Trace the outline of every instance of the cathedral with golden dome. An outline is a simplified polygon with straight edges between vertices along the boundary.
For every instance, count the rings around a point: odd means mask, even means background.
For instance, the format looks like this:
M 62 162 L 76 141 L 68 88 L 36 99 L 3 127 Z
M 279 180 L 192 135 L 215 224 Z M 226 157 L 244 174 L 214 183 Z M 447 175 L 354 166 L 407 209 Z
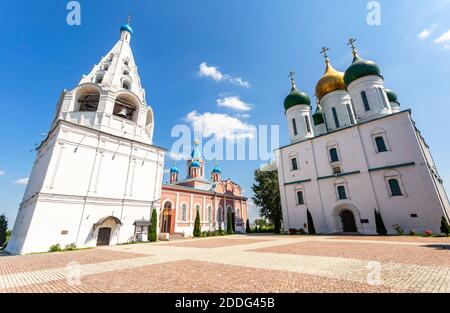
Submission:
M 450 219 L 450 204 L 428 146 L 413 120 L 411 109 L 401 110 L 397 95 L 391 90 L 385 88 L 381 69 L 375 62 L 364 59 L 357 52 L 354 38 L 347 43 L 352 48 L 353 60 L 345 72 L 340 72 L 333 67 L 327 54 L 328 48 L 321 49 L 325 59 L 325 71 L 315 87 L 316 108 L 312 114 L 311 99 L 307 92 L 298 89 L 294 77 L 295 73 L 290 72 L 291 90 L 284 101 L 285 114 L 291 143 L 276 150 L 282 206 L 284 229 L 289 230 L 326 233 L 393 234 L 399 229 L 419 233 L 429 230 L 439 234 L 441 218 Z

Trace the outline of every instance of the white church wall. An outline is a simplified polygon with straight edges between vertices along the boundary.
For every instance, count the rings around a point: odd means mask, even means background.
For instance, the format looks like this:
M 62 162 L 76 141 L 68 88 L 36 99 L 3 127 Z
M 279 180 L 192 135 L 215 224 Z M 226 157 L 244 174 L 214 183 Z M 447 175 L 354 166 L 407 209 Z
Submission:
M 351 125 L 351 121 L 348 112 L 346 104 L 350 104 L 350 110 L 354 116 L 353 109 L 351 106 L 351 99 L 349 94 L 344 90 L 337 90 L 323 96 L 320 102 L 325 115 L 325 117 L 329 131 L 337 129 L 346 127 Z M 336 126 L 332 110 L 335 107 L 339 123 L 339 127 Z
M 386 115 L 391 114 L 392 112 L 385 90 L 384 85 L 383 78 L 375 75 L 370 75 L 354 80 L 347 88 L 352 100 L 357 122 L 365 121 Z M 361 95 L 362 92 L 366 92 L 367 97 L 370 108 L 369 112 L 365 110 L 363 99 Z M 381 88 L 382 95 L 388 107 L 384 107 L 382 99 L 379 94 L 377 88 Z
M 393 224 L 400 224 L 406 231 L 413 230 L 420 232 L 429 229 L 438 234 L 440 219 L 443 213 L 443 207 L 439 199 L 439 185 L 435 184 L 416 138 L 415 132 L 408 111 L 355 126 L 282 148 L 281 153 L 277 152 L 277 156 L 280 175 L 280 189 L 285 229 L 302 227 L 306 220 L 306 207 L 311 211 L 317 228 L 325 232 L 338 232 L 342 229 L 335 209 L 350 208 L 354 213 L 359 233 L 376 234 L 374 210 L 378 209 L 381 213 L 389 233 L 395 233 Z M 387 177 L 397 174 L 404 195 L 400 197 L 391 197 Z M 377 153 L 374 134 L 379 135 L 380 131 L 386 139 L 387 152 Z M 290 156 L 298 154 L 299 171 L 292 172 L 290 168 Z M 330 163 L 329 150 L 330 146 L 338 149 L 339 162 Z M 297 188 L 304 188 L 305 205 L 298 205 L 296 199 Z M 348 199 L 339 200 L 336 187 L 342 184 L 345 188 Z M 341 164 L 342 174 L 335 177 L 332 173 L 332 165 Z M 417 217 L 410 216 L 417 213 Z

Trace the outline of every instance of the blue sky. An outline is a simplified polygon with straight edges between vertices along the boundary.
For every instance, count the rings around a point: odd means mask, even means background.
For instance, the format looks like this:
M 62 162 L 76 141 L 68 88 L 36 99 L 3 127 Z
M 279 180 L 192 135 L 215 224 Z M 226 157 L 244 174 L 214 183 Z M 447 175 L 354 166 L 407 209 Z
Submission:
M 280 125 L 280 145 L 289 143 L 282 102 L 291 88 L 287 76 L 290 70 L 297 71 L 297 86 L 312 96 L 314 88 L 324 69 L 323 58 L 319 53 L 323 45 L 330 47 L 329 55 L 335 68 L 344 71 L 351 61 L 351 52 L 345 44 L 350 36 L 358 38 L 357 47 L 362 57 L 376 61 L 382 69 L 386 87 L 396 90 L 403 109 L 411 108 L 416 122 L 430 146 L 440 172 L 449 191 L 450 171 L 448 136 L 450 87 L 448 77 L 450 70 L 450 0 L 397 0 L 381 1 L 381 26 L 369 26 L 366 22 L 368 1 L 233 0 L 221 1 L 209 0 L 119 1 L 81 0 L 81 26 L 69 26 L 66 22 L 68 0 L 31 1 L 0 1 L 0 37 L 2 41 L 2 55 L 0 61 L 3 77 L 0 87 L 0 213 L 6 213 L 12 224 L 25 187 L 20 180 L 29 176 L 35 154 L 31 150 L 48 130 L 61 89 L 74 89 L 82 74 L 87 74 L 100 57 L 105 55 L 118 39 L 118 29 L 130 13 L 133 17 L 132 25 L 135 31 L 132 46 L 143 85 L 147 92 L 147 101 L 154 107 L 156 122 L 154 140 L 157 145 L 170 148 L 175 139 L 170 137 L 172 126 L 186 122 L 187 115 L 195 110 L 194 118 L 222 114 L 245 125 Z M 247 196 L 251 196 L 252 172 L 261 165 L 262 161 L 225 161 L 220 163 L 224 176 L 241 184 Z M 204 62 L 225 76 L 199 76 L 199 66 Z M 225 105 L 236 107 L 250 105 L 250 111 L 238 111 Z M 184 171 L 184 165 L 181 161 L 176 164 Z M 170 167 L 173 161 L 167 160 L 166 167 Z M 207 162 L 208 170 L 214 162 Z M 237 96 L 244 103 L 236 102 Z

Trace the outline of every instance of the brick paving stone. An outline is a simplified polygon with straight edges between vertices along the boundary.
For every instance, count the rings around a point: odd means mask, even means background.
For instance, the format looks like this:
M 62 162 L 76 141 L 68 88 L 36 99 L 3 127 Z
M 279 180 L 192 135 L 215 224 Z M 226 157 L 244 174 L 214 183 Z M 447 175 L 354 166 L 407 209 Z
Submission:
M 80 264 L 98 263 L 108 261 L 135 258 L 144 256 L 143 254 L 114 251 L 103 249 L 90 249 L 88 250 L 80 250 L 41 254 L 35 254 L 20 256 L 8 256 L 0 257 L 0 276 L 9 274 L 35 271 L 53 268 L 57 268 L 66 266 L 71 262 L 76 262 Z
M 309 242 L 302 242 L 281 246 L 269 247 L 252 251 L 261 252 L 302 255 L 323 256 L 349 258 L 368 260 L 382 262 L 390 262 L 412 264 L 425 265 L 446 266 L 450 267 L 450 250 L 442 249 L 440 245 L 433 244 L 429 246 L 397 245 L 392 244 L 386 245 L 375 243 L 341 242 L 319 241 L 313 241 Z
M 221 293 L 234 292 L 238 293 L 297 292 L 406 292 L 409 291 L 381 286 L 373 286 L 356 282 L 315 276 L 304 274 L 272 270 L 266 270 L 235 266 L 217 264 L 187 260 L 183 260 L 163 264 L 159 264 L 132 269 L 124 270 L 112 273 L 102 273 L 83 277 L 80 286 L 70 286 L 64 281 L 60 281 L 56 284 L 46 283 L 39 285 L 43 288 L 42 293 L 52 288 L 52 292 L 120 292 L 131 293 L 154 292 L 186 293 L 199 292 L 210 292 Z M 34 285 L 25 287 L 24 292 L 34 292 Z M 13 292 L 13 290 L 5 290 L 5 292 Z
M 439 243 L 450 244 L 450 237 L 432 237 L 410 236 L 381 236 L 383 237 L 377 236 L 332 236 L 328 239 L 339 240 L 350 240 L 377 241 L 392 242 L 419 243 L 424 244 L 422 243 L 432 244 Z
M 264 242 L 271 240 L 265 239 L 245 239 L 223 238 L 203 238 L 201 239 L 197 239 L 165 244 L 167 246 L 181 247 L 200 248 L 208 249 L 224 247 L 250 244 Z
M 91 250 L 37 255 L 0 257 L 0 292 L 191 292 L 378 292 L 450 292 L 450 267 L 447 259 L 448 251 L 439 249 L 426 242 L 399 242 L 390 240 L 385 237 L 373 237 L 377 240 L 367 240 L 363 237 L 354 237 L 338 240 L 328 236 L 303 236 L 238 235 L 216 238 L 205 238 L 176 242 L 166 242 L 104 247 Z M 372 270 L 370 266 L 371 259 L 380 262 L 380 286 L 373 286 L 368 284 Z M 79 269 L 81 285 L 70 284 L 70 270 L 67 266 L 68 261 L 77 261 L 80 265 Z M 432 243 L 437 246 L 445 243 Z

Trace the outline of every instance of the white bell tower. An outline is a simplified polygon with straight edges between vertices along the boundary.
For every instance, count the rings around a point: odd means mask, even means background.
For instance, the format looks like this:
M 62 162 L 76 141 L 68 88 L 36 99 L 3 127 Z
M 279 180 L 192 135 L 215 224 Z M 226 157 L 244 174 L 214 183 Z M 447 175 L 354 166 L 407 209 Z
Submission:
M 62 247 L 74 243 L 78 247 L 115 244 L 126 242 L 134 233 L 136 220 L 149 220 L 152 208 L 159 207 L 165 150 L 153 145 L 154 118 L 152 108 L 148 106 L 130 45 L 133 30 L 129 21 L 120 28 L 120 39 L 108 53 L 85 75 L 74 89 L 62 91 L 56 114 L 47 137 L 37 149 L 37 154 L 29 181 L 16 220 L 7 250 L 18 254 L 47 251 L 51 245 L 58 244 Z

